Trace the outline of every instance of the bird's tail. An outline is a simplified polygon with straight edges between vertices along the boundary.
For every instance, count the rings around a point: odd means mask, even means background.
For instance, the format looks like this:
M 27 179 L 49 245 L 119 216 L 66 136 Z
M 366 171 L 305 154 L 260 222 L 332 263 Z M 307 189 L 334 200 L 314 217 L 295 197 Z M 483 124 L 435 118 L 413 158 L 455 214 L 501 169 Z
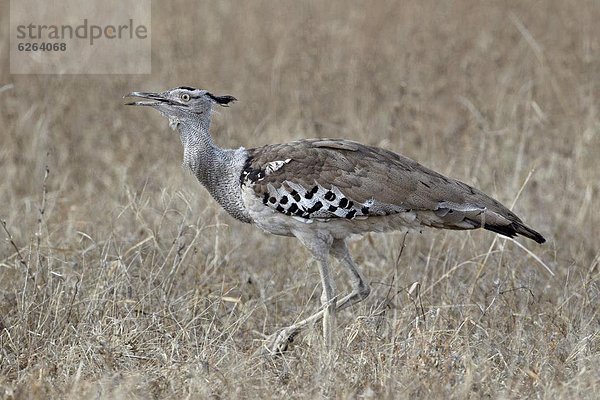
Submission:
M 509 225 L 491 224 L 485 224 L 484 227 L 486 229 L 511 238 L 516 236 L 521 235 L 528 238 L 533 240 L 541 244 L 545 242 L 546 240 L 541 234 L 525 225 L 520 221 L 512 221 Z
M 454 203 L 444 202 L 440 203 L 437 209 L 428 217 L 422 214 L 421 221 L 424 224 L 439 228 L 463 230 L 461 229 L 474 229 L 483 227 L 485 229 L 511 238 L 520 235 L 533 240 L 540 244 L 546 241 L 541 234 L 525 225 L 518 216 L 499 203 L 489 199 L 488 205 L 463 205 Z

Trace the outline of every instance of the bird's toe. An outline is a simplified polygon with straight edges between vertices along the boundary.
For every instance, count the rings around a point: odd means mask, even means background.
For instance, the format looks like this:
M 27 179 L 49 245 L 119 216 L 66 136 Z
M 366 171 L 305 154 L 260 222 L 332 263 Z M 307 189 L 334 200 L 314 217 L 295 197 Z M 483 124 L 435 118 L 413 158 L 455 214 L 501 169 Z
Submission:
M 271 335 L 266 339 L 263 347 L 264 351 L 267 355 L 276 356 L 281 355 L 288 350 L 289 346 L 293 342 L 299 331 L 295 329 L 285 328 L 278 331 Z

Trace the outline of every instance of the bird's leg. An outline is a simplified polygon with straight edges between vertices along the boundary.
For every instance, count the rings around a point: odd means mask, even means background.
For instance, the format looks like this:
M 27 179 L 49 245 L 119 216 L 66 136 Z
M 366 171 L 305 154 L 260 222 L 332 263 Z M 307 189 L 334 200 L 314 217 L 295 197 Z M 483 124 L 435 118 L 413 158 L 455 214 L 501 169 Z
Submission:
M 322 318 L 324 319 L 324 330 L 326 329 L 325 318 L 325 314 L 329 311 L 331 306 L 335 305 L 335 312 L 342 310 L 367 298 L 370 293 L 369 286 L 353 261 L 350 255 L 344 240 L 335 239 L 332 243 L 330 250 L 331 254 L 341 262 L 350 278 L 352 290 L 349 294 L 338 300 L 333 295 L 330 303 L 325 302 L 319 311 L 303 320 L 299 321 L 292 325 L 279 331 L 266 343 L 268 352 L 272 354 L 277 354 L 286 350 L 288 345 L 302 329 L 308 325 L 318 321 Z M 326 301 L 327 296 L 324 288 L 322 299 Z M 330 275 L 328 281 L 334 283 Z M 326 272 L 329 273 L 328 267 Z
M 325 347 L 330 350 L 333 344 L 333 331 L 335 327 L 335 315 L 337 307 L 334 280 L 331 274 L 328 261 L 329 251 L 333 239 L 328 233 L 298 232 L 294 234 L 308 249 L 319 264 L 319 270 L 322 284 L 321 309 L 316 313 L 301 321 L 281 330 L 269 338 L 266 344 L 268 352 L 272 354 L 279 353 L 286 350 L 288 345 L 304 326 L 323 318 L 323 332 Z
M 265 343 L 267 353 L 272 354 L 279 354 L 287 350 L 288 346 L 300 332 L 303 329 L 307 326 L 320 320 L 328 309 L 325 305 L 320 310 L 314 314 L 283 329 L 270 336 Z M 361 301 L 369 295 L 363 291 L 353 290 L 353 291 L 336 302 L 336 312 L 341 310 Z
M 344 239 L 335 239 L 330 249 L 332 255 L 339 260 L 349 277 L 352 289 L 351 293 L 345 296 L 337 302 L 337 311 L 344 309 L 365 299 L 370 295 L 370 288 L 369 286 L 353 261 L 347 247 Z
M 333 347 L 333 331 L 335 326 L 336 302 L 334 285 L 334 281 L 329 267 L 327 257 L 326 257 L 319 260 L 319 268 L 322 284 L 322 289 L 321 302 L 323 310 L 323 335 L 326 349 L 329 350 Z
M 330 249 L 333 239 L 329 233 L 325 232 L 298 232 L 294 234 L 308 249 L 319 264 L 319 270 L 322 286 L 321 302 L 323 310 L 323 334 L 325 346 L 328 351 L 332 348 L 333 342 L 333 333 L 335 322 L 336 302 L 334 281 L 329 266 L 328 259 Z

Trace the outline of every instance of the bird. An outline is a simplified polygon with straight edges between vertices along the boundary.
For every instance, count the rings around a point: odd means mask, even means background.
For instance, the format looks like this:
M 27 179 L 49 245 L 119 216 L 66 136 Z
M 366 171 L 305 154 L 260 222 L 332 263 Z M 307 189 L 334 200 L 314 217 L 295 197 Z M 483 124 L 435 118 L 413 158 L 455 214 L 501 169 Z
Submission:
M 215 95 L 206 90 L 187 86 L 181 86 L 161 92 L 132 92 L 124 96 L 137 98 L 125 105 L 151 107 L 168 119 L 170 128 L 178 132 L 183 148 L 183 162 L 218 203 L 236 220 L 252 224 L 271 234 L 298 238 L 318 263 L 322 289 L 320 309 L 309 317 L 279 330 L 267 338 L 264 347 L 269 354 L 282 354 L 300 331 L 308 325 L 321 320 L 323 325 L 323 341 L 325 349 L 331 349 L 333 344 L 336 313 L 366 299 L 370 293 L 370 286 L 349 253 L 347 242 L 350 237 L 371 232 L 387 232 L 401 230 L 419 230 L 423 227 L 457 230 L 484 229 L 509 237 L 522 236 L 541 244 L 546 241 L 542 235 L 526 225 L 518 216 L 498 201 L 472 186 L 434 171 L 407 157 L 388 150 L 344 139 L 313 138 L 252 148 L 224 149 L 215 144 L 210 133 L 211 117 L 217 106 L 228 107 L 237 99 L 230 95 Z M 338 260 L 348 275 L 351 291 L 342 297 L 337 295 L 329 263 L 330 256 Z

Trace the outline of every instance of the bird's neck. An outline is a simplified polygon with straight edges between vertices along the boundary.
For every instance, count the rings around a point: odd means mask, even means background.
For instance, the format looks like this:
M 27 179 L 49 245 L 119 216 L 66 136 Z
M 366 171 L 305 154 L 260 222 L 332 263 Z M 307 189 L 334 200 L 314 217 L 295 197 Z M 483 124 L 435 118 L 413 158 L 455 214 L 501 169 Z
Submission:
M 183 164 L 189 168 L 205 186 L 208 186 L 215 177 L 215 170 L 225 157 L 226 150 L 221 148 L 214 144 L 209 133 L 210 121 L 205 122 L 187 121 L 177 126 L 180 136 L 184 151 Z
M 180 124 L 178 127 L 184 151 L 184 165 L 188 167 L 209 192 L 226 211 L 236 218 L 246 222 L 250 222 L 241 197 L 240 177 L 247 155 L 246 150 L 242 148 L 238 149 L 222 149 L 214 143 L 209 133 L 210 121 L 207 123 L 187 124 Z

